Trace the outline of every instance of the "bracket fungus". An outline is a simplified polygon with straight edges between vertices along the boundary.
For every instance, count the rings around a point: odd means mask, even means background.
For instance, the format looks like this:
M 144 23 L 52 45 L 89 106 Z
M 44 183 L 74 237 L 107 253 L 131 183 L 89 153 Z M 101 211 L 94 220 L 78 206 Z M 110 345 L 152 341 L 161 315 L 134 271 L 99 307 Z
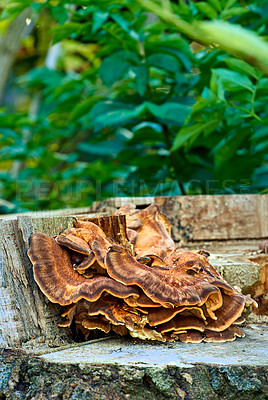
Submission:
M 242 315 L 244 308 L 251 305 L 254 301 L 238 292 L 227 283 L 208 261 L 209 253 L 202 250 L 194 251 L 178 248 L 171 237 L 171 227 L 166 217 L 161 213 L 158 205 L 154 204 L 140 211 L 130 204 L 122 207 L 110 216 L 74 219 L 74 226 L 63 231 L 54 238 L 41 233 L 34 233 L 30 238 L 30 247 L 28 254 L 33 266 L 34 279 L 45 296 L 52 302 L 65 306 L 62 316 L 64 319 L 59 326 L 74 329 L 87 339 L 95 329 L 106 334 L 111 331 L 123 336 L 128 334 L 136 338 L 163 341 L 172 341 L 179 340 L 184 343 L 217 342 L 230 341 L 245 335 L 238 326 L 245 321 Z

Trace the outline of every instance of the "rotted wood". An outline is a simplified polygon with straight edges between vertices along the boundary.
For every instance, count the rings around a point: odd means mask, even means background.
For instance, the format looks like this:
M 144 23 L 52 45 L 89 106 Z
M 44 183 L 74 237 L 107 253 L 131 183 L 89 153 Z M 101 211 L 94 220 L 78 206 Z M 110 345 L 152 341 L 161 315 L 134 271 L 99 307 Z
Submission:
M 260 267 L 260 280 L 247 288 L 246 289 L 247 291 L 252 297 L 257 299 L 258 304 L 258 308 L 254 312 L 258 315 L 264 315 L 268 316 L 268 254 L 260 254 L 254 255 L 249 257 L 250 261 L 257 263 Z
M 133 255 L 133 245 L 129 242 L 127 234 L 126 225 L 126 219 L 125 215 L 114 215 L 106 216 L 100 215 L 102 216 L 90 217 L 84 217 L 74 218 L 74 227 L 76 224 L 75 220 L 89 221 L 99 226 L 103 230 L 107 237 L 117 242 L 129 250 Z
M 55 235 L 60 231 L 68 227 L 72 226 L 72 217 L 46 217 L 32 218 L 29 216 L 18 216 L 13 219 L 7 220 L 0 220 L 0 329 L 0 346 L 5 347 L 14 347 L 26 342 L 31 339 L 38 338 L 41 342 L 44 341 L 50 342 L 52 346 L 67 341 L 66 331 L 57 327 L 60 320 L 60 306 L 49 302 L 39 289 L 34 281 L 32 271 L 32 266 L 27 255 L 27 251 L 29 247 L 28 240 L 31 234 L 35 232 L 42 232 L 51 235 Z
M 102 202 L 97 202 L 92 205 L 91 210 L 101 210 L 110 209 L 111 207 L 118 208 L 130 202 L 136 204 L 137 207 L 142 208 L 154 202 L 160 206 L 161 210 L 168 218 L 172 226 L 172 236 L 175 241 L 201 241 L 245 239 L 259 239 L 268 237 L 268 194 L 258 195 L 244 195 L 221 195 L 213 196 L 211 195 L 159 197 L 120 198 L 108 199 Z

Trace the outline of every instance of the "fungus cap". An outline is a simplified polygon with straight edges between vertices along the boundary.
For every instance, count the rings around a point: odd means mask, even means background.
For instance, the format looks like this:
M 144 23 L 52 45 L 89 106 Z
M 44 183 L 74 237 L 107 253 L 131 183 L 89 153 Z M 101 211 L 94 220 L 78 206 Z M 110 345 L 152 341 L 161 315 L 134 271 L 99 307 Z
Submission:
M 106 276 L 97 276 L 90 279 L 85 278 L 73 269 L 70 256 L 66 249 L 58 245 L 55 239 L 42 233 L 35 233 L 30 238 L 30 248 L 28 252 L 29 257 L 33 265 L 33 271 L 35 280 L 42 291 L 51 302 L 66 305 L 77 302 L 83 298 L 92 301 L 96 301 L 100 297 L 103 292 L 109 293 L 121 298 L 125 298 L 129 296 L 139 297 L 138 290 L 133 287 L 129 287 Z

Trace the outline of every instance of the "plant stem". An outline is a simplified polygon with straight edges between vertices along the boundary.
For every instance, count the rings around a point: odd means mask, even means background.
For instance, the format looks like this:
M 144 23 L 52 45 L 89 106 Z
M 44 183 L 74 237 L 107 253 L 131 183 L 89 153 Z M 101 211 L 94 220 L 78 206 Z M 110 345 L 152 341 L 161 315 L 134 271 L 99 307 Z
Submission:
M 161 6 L 159 2 L 154 0 L 138 0 L 139 3 L 146 9 L 156 14 L 161 19 L 177 29 L 178 31 L 199 43 L 212 46 L 218 45 L 226 52 L 243 58 L 248 62 L 255 65 L 267 74 L 268 74 L 268 48 L 267 44 L 264 40 L 253 33 L 249 33 L 245 28 L 227 22 L 223 23 L 218 21 L 193 21 L 190 23 L 185 21 L 173 12 L 169 8 Z M 232 43 L 226 41 L 226 31 L 229 37 L 233 38 Z M 249 47 L 248 43 L 249 39 L 254 45 Z M 230 33 L 230 29 L 234 27 L 235 25 L 234 33 Z
M 256 82 L 254 92 L 253 90 L 251 101 L 251 110 L 254 115 L 256 115 L 254 109 L 254 103 L 257 91 L 259 80 L 259 78 Z
M 262 122 L 262 120 L 258 115 L 253 112 L 252 111 L 240 106 L 234 104 L 229 102 L 228 104 L 229 106 L 240 110 L 245 112 L 246 114 L 250 115 L 256 119 L 260 122 Z
M 171 163 L 174 169 L 174 177 L 177 181 L 177 175 L 179 175 L 179 169 L 175 155 L 175 153 L 174 152 L 170 152 L 170 157 Z M 167 126 L 163 126 L 163 132 L 166 144 L 167 150 L 168 148 L 169 152 L 172 146 L 169 135 L 169 132 Z M 185 195 L 186 193 L 183 186 L 181 182 L 178 181 L 178 184 L 180 188 L 182 195 Z

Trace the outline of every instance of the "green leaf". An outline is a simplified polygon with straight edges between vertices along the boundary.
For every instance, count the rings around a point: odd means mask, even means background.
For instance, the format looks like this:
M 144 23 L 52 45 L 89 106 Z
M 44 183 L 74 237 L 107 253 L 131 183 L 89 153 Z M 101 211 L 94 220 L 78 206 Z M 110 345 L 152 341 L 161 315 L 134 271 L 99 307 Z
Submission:
M 31 0 L 27 0 L 23 1 L 19 0 L 15 1 L 8 0 L 4 1 L 0 5 L 1 11 L 1 15 L 0 20 L 9 19 L 9 18 L 13 21 L 24 9 L 31 6 L 32 5 L 32 1 Z
M 191 10 L 188 4 L 185 3 L 184 0 L 181 0 L 177 3 L 179 3 L 177 7 L 178 7 L 177 10 L 178 8 L 178 13 L 181 17 L 182 16 L 190 17 L 192 14 Z
M 268 78 L 261 78 L 258 84 L 258 89 L 266 89 L 267 91 L 268 87 Z
M 147 41 L 146 39 L 145 46 L 146 54 L 150 55 L 159 52 L 166 52 L 172 50 L 176 55 L 176 51 L 179 51 L 191 56 L 191 50 L 188 42 L 182 37 L 175 34 L 165 34 L 161 33 L 157 35 L 152 35 L 148 36 Z M 163 26 L 162 31 L 167 27 Z
M 53 44 L 54 44 L 63 40 L 64 39 L 71 37 L 72 37 L 73 40 L 76 36 L 77 37 L 84 32 L 86 28 L 85 24 L 82 24 L 74 22 L 70 22 L 60 26 L 56 26 L 51 29 L 51 31 L 53 34 Z
M 123 77 L 129 68 L 130 66 L 129 62 L 123 59 L 122 59 L 121 55 L 119 55 L 115 54 L 111 56 L 104 59 L 100 67 L 99 71 L 99 75 L 106 86 L 111 87 L 114 83 L 123 78 Z
M 162 54 L 169 55 L 176 58 L 180 64 L 184 66 L 187 71 L 191 71 L 191 59 L 193 58 L 191 50 L 189 44 L 186 40 L 177 35 L 171 34 L 169 35 L 157 35 L 149 36 L 144 45 L 147 57 L 151 56 L 155 54 Z
M 149 121 L 145 121 L 141 122 L 137 125 L 132 128 L 132 130 L 133 132 L 149 130 L 157 133 L 161 133 L 162 131 L 163 130 L 161 125 L 157 123 Z
M 93 14 L 93 20 L 92 33 L 94 33 L 98 31 L 98 30 L 104 23 L 108 18 L 109 17 L 109 13 L 107 12 L 98 11 Z
M 78 154 L 76 153 L 70 153 L 66 154 L 57 152 L 54 153 L 55 158 L 61 161 L 63 161 L 67 163 L 71 163 L 72 164 L 77 161 L 78 157 Z
M 260 72 L 254 67 L 250 65 L 246 62 L 243 60 L 231 57 L 225 57 L 223 60 L 231 69 L 242 74 L 245 74 L 252 77 L 256 79 L 258 79 L 260 75 Z
M 226 101 L 225 96 L 225 92 L 224 90 L 222 78 L 212 70 L 211 78 L 210 83 L 210 87 L 212 92 L 216 94 L 218 98 L 221 102 L 225 102 Z M 208 91 L 207 94 L 209 94 Z
M 264 189 L 264 193 L 268 193 L 267 187 L 268 177 L 268 164 L 267 164 L 256 168 L 254 172 L 253 179 L 254 182 L 256 182 L 254 186 L 255 186 L 259 189 Z
M 24 143 L 20 142 L 16 143 L 11 147 L 9 145 L 8 147 L 4 147 L 1 149 L 0 150 L 0 154 L 1 160 L 13 160 L 11 159 L 18 160 L 24 160 L 26 159 L 27 151 L 26 146 Z
M 213 154 L 216 168 L 220 168 L 224 165 L 236 154 L 237 150 L 242 143 L 244 142 L 246 137 L 250 135 L 248 129 L 244 129 L 239 131 L 233 132 L 228 138 L 224 137 L 216 147 L 212 150 L 211 154 Z
M 67 11 L 64 6 L 55 6 L 50 8 L 51 12 L 54 17 L 59 23 L 61 25 L 62 25 L 68 20 L 69 16 Z
M 41 10 L 44 6 L 44 4 L 40 3 L 34 3 L 30 6 L 35 10 L 33 11 L 40 12 Z
M 209 4 L 206 2 L 197 2 L 199 3 L 195 3 L 195 8 L 208 18 L 215 19 L 217 18 L 217 13 L 213 7 Z
M 256 147 L 255 145 L 254 149 L 256 153 L 266 151 L 267 148 L 268 150 L 268 139 L 260 143 L 256 144 Z
M 93 156 L 94 159 L 99 159 L 99 157 L 109 157 L 117 155 L 120 151 L 122 147 L 122 142 L 121 144 L 115 141 L 104 141 L 96 143 L 91 143 L 83 142 L 78 145 L 78 150 L 79 150 L 84 153 L 87 153 Z
M 160 142 L 164 142 L 164 136 L 162 131 L 162 127 L 160 124 L 151 122 L 149 121 L 144 121 L 132 128 L 133 135 L 127 143 L 128 146 L 136 145 L 136 144 L 140 145 L 145 143 L 149 145 L 153 145 Z
M 221 78 L 223 85 L 223 87 L 227 90 L 232 91 L 236 91 L 241 90 L 241 88 L 247 89 L 248 90 L 252 92 L 253 90 L 253 85 L 249 78 L 245 75 L 243 75 L 235 71 L 231 71 L 226 69 L 220 68 L 216 68 L 218 69 L 212 69 L 212 73 Z
M 90 115 L 92 116 L 94 129 L 95 131 L 99 131 L 106 127 L 112 128 L 124 125 L 137 120 L 140 114 L 142 114 L 146 109 L 146 102 L 138 106 L 129 105 L 118 103 L 101 102 L 95 105 L 91 111 Z
M 159 53 L 158 54 L 154 54 L 148 57 L 147 59 L 147 63 L 153 66 L 164 69 L 171 72 L 176 72 L 180 70 L 180 64 L 176 58 L 171 55 L 167 54 Z
M 267 138 L 268 136 L 268 126 L 266 125 L 264 126 L 260 126 L 262 127 L 257 128 L 253 135 L 250 138 L 250 140 L 254 141 L 260 139 Z
M 134 30 L 130 28 L 130 26 L 129 22 L 124 19 L 121 15 L 117 14 L 111 14 L 111 18 L 114 19 L 123 30 L 129 34 L 129 36 L 135 40 L 139 40 L 139 36 Z
M 232 17 L 237 15 L 239 16 L 249 12 L 249 11 L 250 10 L 245 7 L 233 7 L 222 11 L 221 16 L 222 19 L 227 19 L 232 18 Z
M 149 73 L 148 69 L 145 65 L 141 65 L 139 66 L 134 68 L 134 71 L 136 75 L 136 77 L 135 79 L 137 91 L 142 98 L 145 94 L 147 90 L 147 86 L 149 81 Z
M 212 120 L 205 124 L 203 129 L 204 135 L 205 139 L 206 138 L 218 128 L 222 121 L 220 120 L 214 119 L 216 120 Z
M 237 0 L 226 0 L 228 1 L 224 1 L 224 9 L 226 9 L 226 10 L 230 8 L 235 4 Z
M 85 115 L 89 113 L 93 106 L 98 102 L 104 98 L 101 96 L 96 96 L 94 97 L 93 97 L 86 99 L 75 106 L 71 112 L 70 117 L 70 121 L 74 122 L 75 121 L 79 120 L 81 118 Z
M 220 12 L 221 10 L 221 4 L 219 0 L 208 0 L 208 4 L 209 2 L 211 6 L 216 10 Z
M 162 122 L 167 124 L 180 126 L 183 125 L 191 110 L 192 109 L 188 106 L 183 104 L 172 102 L 168 102 L 161 105 L 157 105 L 152 103 L 147 102 L 147 106 L 149 111 L 154 115 L 156 119 Z
M 191 140 L 191 144 L 195 141 L 202 132 L 206 132 L 206 134 L 211 133 L 211 131 L 216 129 L 216 128 L 219 124 L 220 121 L 217 120 L 213 120 L 206 123 L 200 123 L 194 124 L 188 127 L 183 127 L 178 133 L 174 141 L 171 151 L 175 151 L 182 147 L 190 138 Z

